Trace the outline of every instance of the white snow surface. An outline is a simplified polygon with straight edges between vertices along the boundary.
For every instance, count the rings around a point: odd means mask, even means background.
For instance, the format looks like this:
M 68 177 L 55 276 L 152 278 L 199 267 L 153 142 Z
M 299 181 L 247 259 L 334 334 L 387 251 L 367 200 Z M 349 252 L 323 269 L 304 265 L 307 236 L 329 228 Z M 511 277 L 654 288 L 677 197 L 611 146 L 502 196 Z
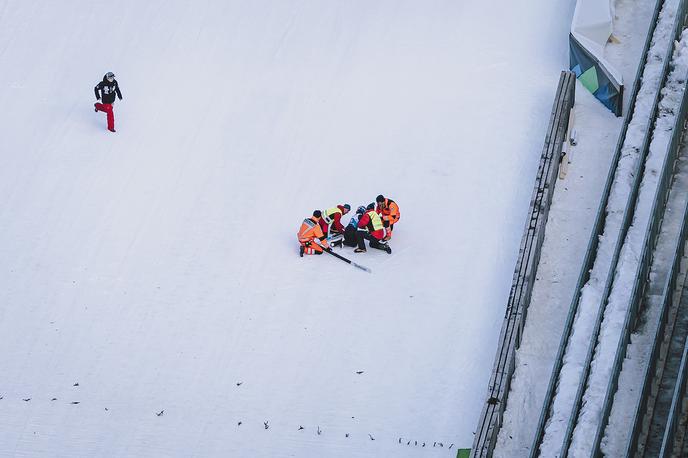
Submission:
M 295 1 L 46 2 L 6 0 L 0 6 L 0 276 L 0 456 L 304 456 L 311 457 L 454 456 L 457 447 L 469 447 L 484 396 L 559 71 L 566 66 L 571 2 L 536 0 L 511 2 Z M 295 232 L 312 210 L 346 202 L 355 207 L 372 201 L 381 192 L 399 202 L 402 216 L 390 244 L 395 252 L 341 253 L 373 268 L 370 275 L 329 256 L 298 258 Z M 115 103 L 116 135 L 106 131 L 103 113 L 93 113 L 93 86 L 110 70 L 116 73 L 125 100 Z
M 655 97 L 661 82 L 661 73 L 668 47 L 672 45 L 674 18 L 678 2 L 673 0 L 664 2 L 653 37 L 646 65 L 643 70 L 642 82 L 633 109 L 633 117 L 629 125 L 607 204 L 604 232 L 600 239 L 596 258 L 588 281 L 581 291 L 581 297 L 558 380 L 557 391 L 552 404 L 550 418 L 546 427 L 540 450 L 543 456 L 554 456 L 560 452 L 567 426 L 571 413 L 588 349 L 602 301 L 605 283 L 610 272 L 615 247 L 620 234 L 624 214 L 636 171 L 638 167 L 639 154 L 646 129 L 649 122 Z

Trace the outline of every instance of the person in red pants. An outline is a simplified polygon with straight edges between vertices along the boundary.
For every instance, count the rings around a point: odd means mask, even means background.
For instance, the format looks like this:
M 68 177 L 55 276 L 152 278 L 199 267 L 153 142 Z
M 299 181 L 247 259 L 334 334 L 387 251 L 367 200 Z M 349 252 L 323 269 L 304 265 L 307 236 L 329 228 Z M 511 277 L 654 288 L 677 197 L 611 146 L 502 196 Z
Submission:
M 114 118 L 113 105 L 116 95 L 121 101 L 122 97 L 117 81 L 115 79 L 115 75 L 111 72 L 109 72 L 104 75 L 103 80 L 96 85 L 94 89 L 96 98 L 98 100 L 102 100 L 102 103 L 94 103 L 95 112 L 101 111 L 107 113 L 107 126 L 109 131 L 115 132 L 114 123 Z

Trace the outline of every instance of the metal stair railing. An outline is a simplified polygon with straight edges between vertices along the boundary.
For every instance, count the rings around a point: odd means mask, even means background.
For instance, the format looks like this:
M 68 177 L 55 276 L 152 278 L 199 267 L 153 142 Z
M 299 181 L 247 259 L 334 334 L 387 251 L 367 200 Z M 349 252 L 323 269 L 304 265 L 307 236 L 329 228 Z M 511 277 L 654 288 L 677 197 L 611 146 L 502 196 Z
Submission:
M 677 431 L 679 420 L 682 410 L 683 401 L 686 395 L 686 390 L 688 382 L 688 339 L 685 340 L 677 382 L 672 399 L 671 407 L 667 421 L 666 427 L 659 456 L 663 458 L 671 455 L 675 445 L 675 436 Z

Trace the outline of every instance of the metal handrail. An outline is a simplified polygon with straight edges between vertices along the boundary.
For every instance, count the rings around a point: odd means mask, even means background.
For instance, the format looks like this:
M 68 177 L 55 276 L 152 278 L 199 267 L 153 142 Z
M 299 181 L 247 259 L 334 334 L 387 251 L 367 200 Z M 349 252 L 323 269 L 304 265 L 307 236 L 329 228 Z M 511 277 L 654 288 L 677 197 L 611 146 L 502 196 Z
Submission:
M 530 458 L 539 457 L 539 448 L 543 438 L 546 424 L 549 416 L 559 373 L 563 365 L 564 354 L 571 335 L 573 324 L 580 300 L 580 293 L 584 285 L 588 282 L 597 252 L 599 237 L 602 233 L 606 222 L 606 209 L 614 179 L 629 126 L 632 119 L 636 100 L 641 85 L 643 71 L 645 66 L 660 12 L 664 4 L 664 0 L 657 0 L 652 19 L 650 23 L 643 52 L 637 69 L 629 103 L 629 108 L 624 118 L 624 122 L 617 143 L 613 160 L 607 176 L 604 192 L 598 208 L 597 215 L 588 244 L 585 256 L 567 318 L 555 362 L 553 367 L 530 454 Z M 651 122 L 649 122 L 645 134 L 646 144 Z
M 688 382 L 688 339 L 686 339 L 680 365 L 679 372 L 677 378 L 677 383 L 672 397 L 672 401 L 660 452 L 660 457 L 667 457 L 672 453 L 678 421 L 677 417 L 680 413 Z

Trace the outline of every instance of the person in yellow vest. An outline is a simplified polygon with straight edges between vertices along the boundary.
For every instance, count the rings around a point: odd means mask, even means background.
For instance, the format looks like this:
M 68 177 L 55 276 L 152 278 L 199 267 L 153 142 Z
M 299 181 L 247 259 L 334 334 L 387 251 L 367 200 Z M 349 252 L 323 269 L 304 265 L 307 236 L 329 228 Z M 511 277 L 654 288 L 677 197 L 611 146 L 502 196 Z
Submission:
M 376 199 L 377 206 L 376 211 L 382 218 L 386 233 L 384 240 L 386 241 L 391 238 L 394 225 L 400 220 L 400 211 L 397 203 L 391 199 L 386 198 L 382 195 L 378 195 Z
M 306 218 L 303 222 L 297 234 L 300 245 L 300 249 L 299 253 L 302 258 L 304 254 L 313 255 L 321 255 L 323 251 L 329 249 L 329 245 L 319 223 L 322 217 L 322 214 L 320 210 L 315 210 L 311 218 Z
M 366 252 L 365 239 L 369 240 L 370 247 L 385 251 L 391 255 L 391 249 L 387 243 L 383 240 L 385 236 L 385 229 L 381 217 L 375 210 L 375 204 L 372 203 L 367 206 L 366 210 L 359 219 L 358 224 L 357 241 L 358 247 L 353 251 L 356 253 Z
M 325 210 L 320 221 L 320 225 L 324 235 L 329 237 L 334 233 L 339 234 L 343 234 L 345 228 L 341 222 L 341 217 L 349 212 L 352 207 L 348 204 L 343 204 Z

